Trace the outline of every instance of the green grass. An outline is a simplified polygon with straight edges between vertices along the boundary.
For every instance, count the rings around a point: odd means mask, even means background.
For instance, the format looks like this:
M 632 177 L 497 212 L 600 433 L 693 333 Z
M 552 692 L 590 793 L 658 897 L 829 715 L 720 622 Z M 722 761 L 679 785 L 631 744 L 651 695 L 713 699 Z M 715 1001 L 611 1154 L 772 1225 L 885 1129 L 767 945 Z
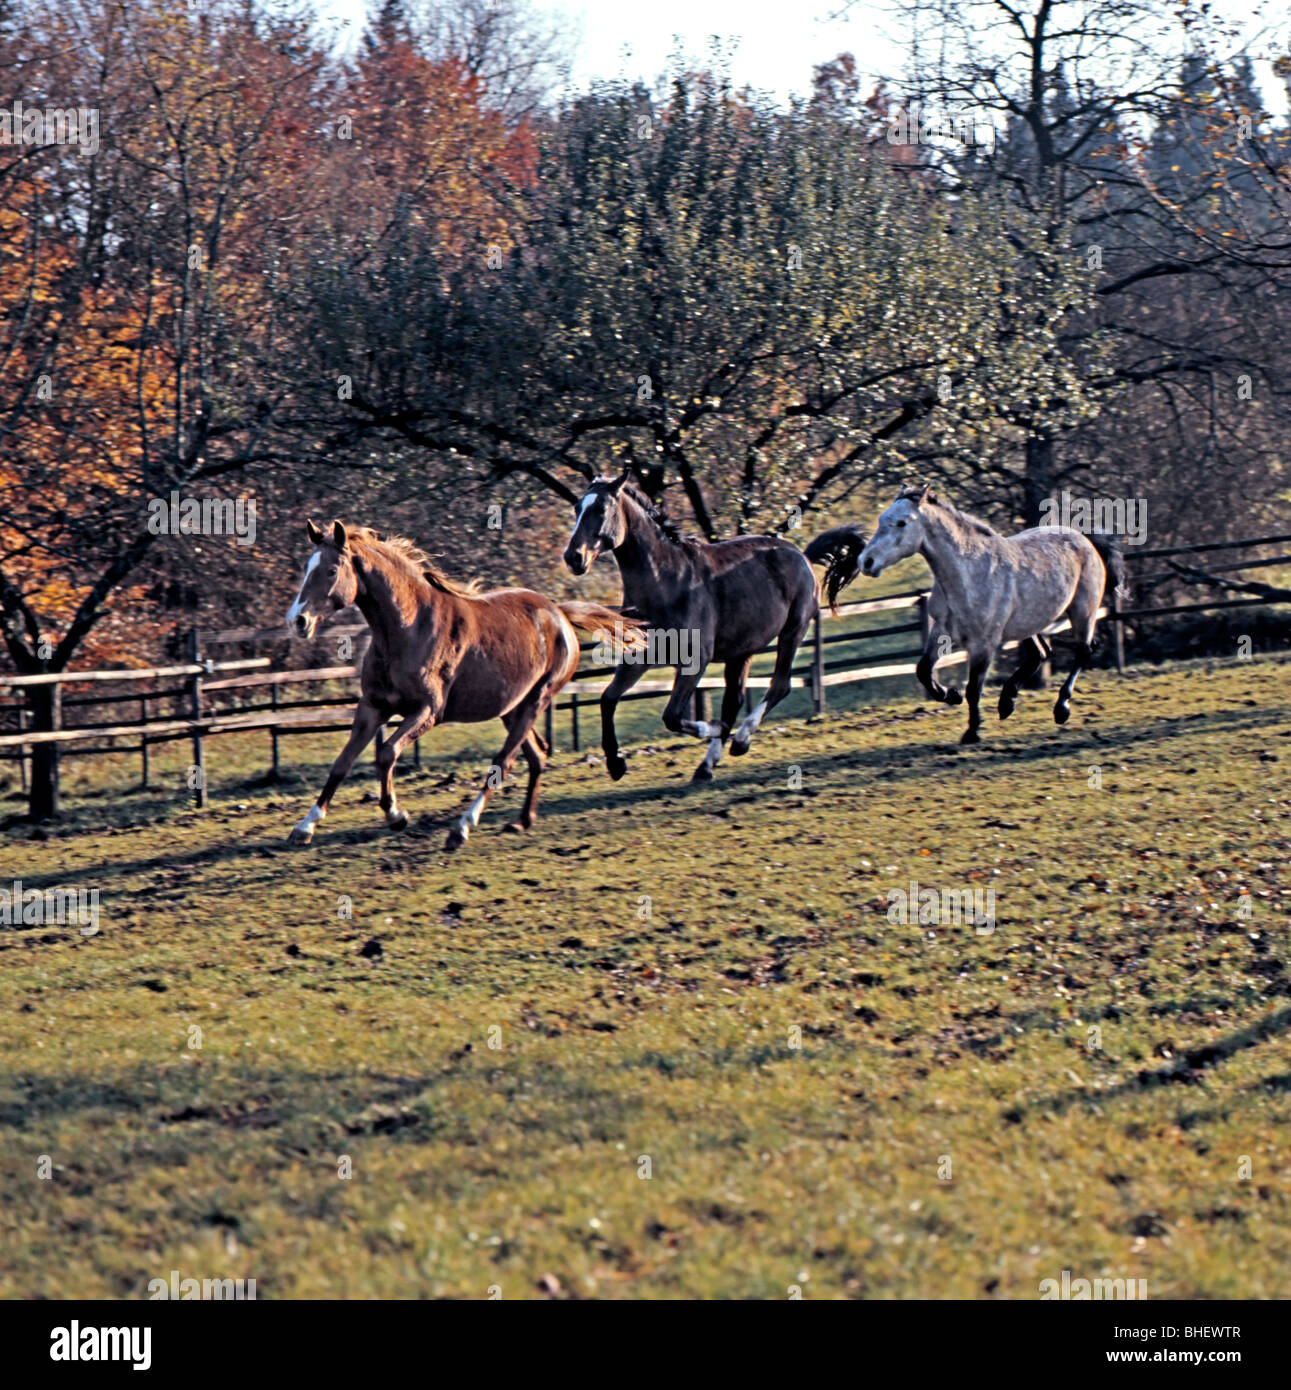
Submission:
M 0 880 L 99 889 L 101 932 L 47 926 L 0 929 L 0 1296 L 144 1296 L 151 1277 L 252 1277 L 261 1297 L 543 1297 L 539 1282 L 567 1297 L 896 1297 L 1036 1298 L 1043 1278 L 1145 1277 L 1151 1298 L 1291 1296 L 1291 1045 L 1288 665 L 1268 660 L 1085 677 L 1063 732 L 1036 691 L 976 749 L 956 746 L 964 711 L 927 709 L 912 697 L 807 723 L 774 715 L 745 760 L 724 759 L 710 788 L 687 784 L 703 747 L 642 724 L 658 707 L 638 707 L 627 780 L 611 785 L 597 759 L 563 752 L 552 761 L 539 825 L 523 840 L 499 832 L 520 791 L 500 793 L 464 852 L 441 851 L 446 822 L 472 795 L 501 730 L 444 730 L 427 743 L 427 766 L 398 780 L 413 828 L 397 837 L 381 828 L 369 767 L 345 787 L 310 850 L 285 847 L 341 737 L 291 739 L 284 785 L 260 787 L 266 738 L 211 741 L 212 809 L 184 807 L 182 743 L 157 751 L 155 792 L 129 795 L 133 759 L 71 763 L 65 819 L 46 833 L 15 824 L 4 833 Z M 995 931 L 893 924 L 885 895 L 913 879 L 930 888 L 995 888 Z

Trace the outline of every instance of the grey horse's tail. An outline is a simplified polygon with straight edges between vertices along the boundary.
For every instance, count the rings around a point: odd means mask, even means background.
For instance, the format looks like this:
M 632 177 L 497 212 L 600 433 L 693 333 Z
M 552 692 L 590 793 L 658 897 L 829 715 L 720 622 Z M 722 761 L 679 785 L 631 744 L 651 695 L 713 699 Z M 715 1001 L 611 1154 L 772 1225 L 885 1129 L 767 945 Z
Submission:
M 809 543 L 804 552 L 810 562 L 825 565 L 823 589 L 832 610 L 836 613 L 838 593 L 858 574 L 859 558 L 866 545 L 866 537 L 860 529 L 853 525 L 843 525 L 820 534 Z
M 1126 577 L 1123 547 L 1120 537 L 1110 533 L 1092 532 L 1088 538 L 1103 562 L 1107 576 L 1103 596 L 1103 602 L 1114 598 L 1116 592 L 1122 585 Z

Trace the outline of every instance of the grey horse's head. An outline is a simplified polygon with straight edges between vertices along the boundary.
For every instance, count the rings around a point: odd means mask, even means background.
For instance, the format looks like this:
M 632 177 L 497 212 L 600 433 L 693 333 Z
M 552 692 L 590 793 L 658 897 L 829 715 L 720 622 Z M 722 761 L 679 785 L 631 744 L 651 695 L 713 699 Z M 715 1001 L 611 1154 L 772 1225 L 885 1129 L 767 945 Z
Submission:
M 924 503 L 933 499 L 929 488 L 904 488 L 896 499 L 880 516 L 873 536 L 860 556 L 859 565 L 861 572 L 870 577 L 877 577 L 890 565 L 918 552 L 923 544 L 925 531 L 921 508 Z

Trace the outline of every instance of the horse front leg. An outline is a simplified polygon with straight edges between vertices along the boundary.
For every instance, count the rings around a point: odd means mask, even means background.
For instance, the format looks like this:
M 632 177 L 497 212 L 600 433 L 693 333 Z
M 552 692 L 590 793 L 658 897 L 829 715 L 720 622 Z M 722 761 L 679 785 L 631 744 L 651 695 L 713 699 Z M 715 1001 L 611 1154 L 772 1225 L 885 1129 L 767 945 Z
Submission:
M 744 697 L 746 682 L 752 659 L 751 657 L 732 659 L 726 663 L 724 670 L 725 685 L 722 702 L 720 721 L 715 725 L 709 724 L 705 726 L 709 736 L 709 746 L 703 762 L 694 774 L 694 780 L 704 781 L 712 779 L 713 771 L 721 757 L 725 740 L 729 737 Z
M 375 735 L 385 718 L 384 714 L 366 701 L 360 700 L 355 713 L 350 734 L 344 747 L 335 761 L 317 801 L 304 818 L 294 827 L 289 836 L 289 844 L 297 846 L 307 845 L 312 840 L 316 825 L 323 820 L 336 789 L 348 774 L 354 762 Z
M 708 739 L 716 735 L 721 726 L 715 723 L 711 725 L 706 721 L 696 721 L 685 716 L 694 709 L 694 697 L 708 663 L 701 659 L 691 671 L 681 666 L 677 668 L 673 688 L 662 716 L 662 722 L 670 732 Z M 692 775 L 692 781 L 711 781 L 712 769 L 706 757 Z
M 398 810 L 393 785 L 394 766 L 400 754 L 407 745 L 418 738 L 435 723 L 436 713 L 433 705 L 427 702 L 402 721 L 392 738 L 385 741 L 378 753 L 376 760 L 380 776 L 380 806 L 385 816 L 387 825 L 391 830 L 402 831 L 408 824 L 407 814 Z
M 620 754 L 614 721 L 614 716 L 618 702 L 645 674 L 646 666 L 620 664 L 600 697 L 602 733 L 602 745 L 608 773 L 613 781 L 620 780 L 626 772 L 627 764 Z
M 916 669 L 916 677 L 932 700 L 954 706 L 962 702 L 963 696 L 958 688 L 943 686 L 935 680 L 934 671 L 938 662 L 948 656 L 953 648 L 953 639 L 945 623 L 940 619 L 934 619 Z
M 981 741 L 979 731 L 982 721 L 980 706 L 981 694 L 991 662 L 994 648 L 990 647 L 984 653 L 969 651 L 970 662 L 965 694 L 969 715 L 969 724 L 960 740 L 961 744 L 975 744 Z

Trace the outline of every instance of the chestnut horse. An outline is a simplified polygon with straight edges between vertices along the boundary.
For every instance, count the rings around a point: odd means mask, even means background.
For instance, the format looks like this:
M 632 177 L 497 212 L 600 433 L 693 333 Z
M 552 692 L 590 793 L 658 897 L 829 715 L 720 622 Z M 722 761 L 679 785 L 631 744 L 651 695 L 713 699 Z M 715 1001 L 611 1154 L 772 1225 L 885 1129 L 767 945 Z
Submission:
M 348 530 L 338 519 L 326 535 L 310 520 L 305 525 L 314 550 L 286 619 L 289 630 L 309 639 L 322 619 L 355 603 L 371 629 L 371 642 L 360 672 L 361 693 L 348 741 L 335 762 L 315 804 L 290 834 L 291 845 L 308 845 L 335 792 L 364 748 L 393 715 L 403 716 L 396 732 L 379 749 L 380 805 L 390 829 L 404 830 L 408 816 L 397 808 L 393 787 L 393 767 L 403 748 L 437 724 L 501 719 L 508 734 L 481 791 L 447 835 L 446 850 L 459 848 L 478 824 L 484 807 L 523 750 L 530 776 L 522 813 L 505 828 L 518 832 L 533 825 L 541 778 L 550 750 L 534 723 L 575 672 L 580 658 L 575 628 L 590 633 L 616 632 L 628 648 L 644 639 L 639 625 L 598 603 L 556 603 L 535 592 L 517 587 L 487 592 L 449 580 L 410 540 L 384 537 L 367 528 Z

